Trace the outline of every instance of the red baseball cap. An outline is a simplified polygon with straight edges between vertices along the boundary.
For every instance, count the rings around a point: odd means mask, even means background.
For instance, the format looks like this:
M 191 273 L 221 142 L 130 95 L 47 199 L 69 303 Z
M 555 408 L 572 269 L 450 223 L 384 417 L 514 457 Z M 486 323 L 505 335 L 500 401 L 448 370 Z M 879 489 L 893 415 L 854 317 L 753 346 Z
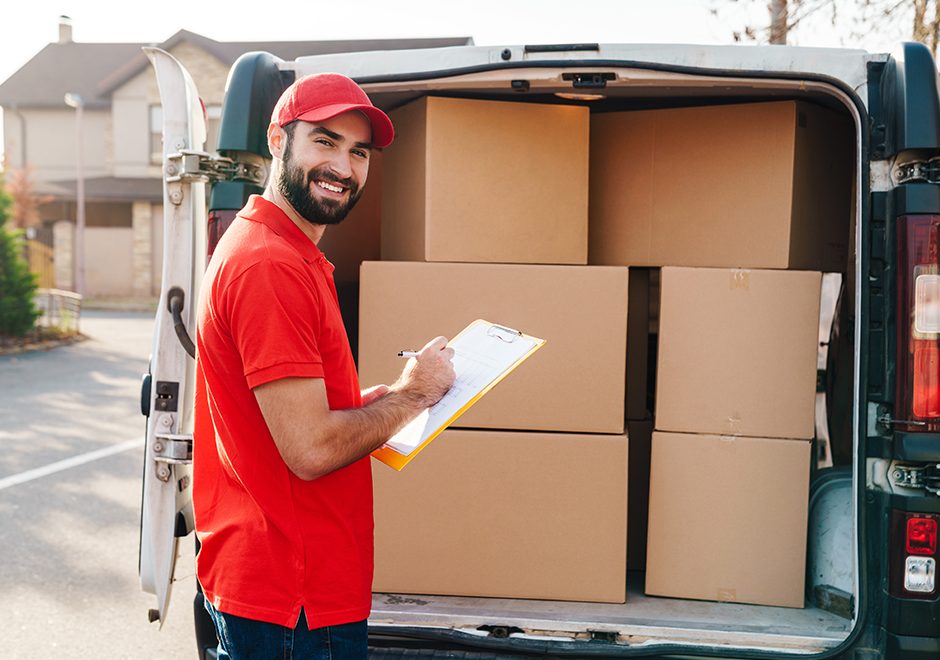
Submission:
M 306 76 L 297 80 L 284 91 L 274 108 L 271 121 L 282 127 L 295 120 L 314 122 L 323 121 L 352 110 L 360 111 L 369 119 L 372 129 L 372 144 L 378 148 L 387 147 L 394 139 L 394 129 L 391 121 L 385 113 L 373 105 L 364 91 L 351 78 L 335 73 L 321 73 Z

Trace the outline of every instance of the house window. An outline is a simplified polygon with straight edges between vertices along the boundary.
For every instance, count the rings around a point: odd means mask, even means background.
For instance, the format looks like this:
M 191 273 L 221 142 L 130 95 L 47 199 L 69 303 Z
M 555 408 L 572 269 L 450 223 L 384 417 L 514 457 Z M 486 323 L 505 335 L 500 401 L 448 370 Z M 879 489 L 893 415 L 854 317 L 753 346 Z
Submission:
M 158 105 L 151 105 L 149 116 L 151 162 L 157 164 L 163 163 L 163 143 L 162 139 L 163 123 L 162 107 Z M 220 105 L 210 105 L 206 107 L 207 125 L 207 139 L 204 151 L 211 153 L 217 149 L 218 134 L 222 109 Z

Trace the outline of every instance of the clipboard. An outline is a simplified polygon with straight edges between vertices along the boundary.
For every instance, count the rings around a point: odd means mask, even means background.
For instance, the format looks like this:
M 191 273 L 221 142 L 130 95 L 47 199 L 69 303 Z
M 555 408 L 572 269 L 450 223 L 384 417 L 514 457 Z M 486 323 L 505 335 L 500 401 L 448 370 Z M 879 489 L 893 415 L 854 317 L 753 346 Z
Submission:
M 436 437 L 471 407 L 518 366 L 544 345 L 545 340 L 527 335 L 515 329 L 478 319 L 470 324 L 449 342 L 448 346 L 454 349 L 455 383 L 441 401 L 421 413 L 372 454 L 378 460 L 399 471 L 412 460 Z

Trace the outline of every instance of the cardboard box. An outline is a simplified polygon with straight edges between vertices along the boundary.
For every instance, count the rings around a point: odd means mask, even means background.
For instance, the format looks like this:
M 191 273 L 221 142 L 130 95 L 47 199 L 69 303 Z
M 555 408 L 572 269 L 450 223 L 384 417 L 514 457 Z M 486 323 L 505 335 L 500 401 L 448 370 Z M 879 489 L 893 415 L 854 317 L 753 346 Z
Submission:
M 804 607 L 806 536 L 811 442 L 773 439 L 654 432 L 652 445 L 648 548 L 646 572 L 646 594 L 651 595 L 793 607 Z
M 592 601 L 623 603 L 626 596 L 627 487 L 627 438 L 623 435 L 586 435 L 446 430 L 400 473 L 373 460 L 375 495 L 375 591 L 381 592 Z
M 627 421 L 629 445 L 628 496 L 628 549 L 627 553 L 629 570 L 644 570 L 646 566 L 649 510 L 649 495 L 651 438 L 653 430 L 653 420 Z
M 317 246 L 335 267 L 333 275 L 336 283 L 358 282 L 360 265 L 364 261 L 378 259 L 380 254 L 381 206 L 383 179 L 382 154 L 374 151 L 371 157 L 368 177 L 360 198 L 355 207 L 341 223 L 327 227 Z
M 628 269 L 619 267 L 420 263 L 414 262 L 365 262 L 361 270 L 359 374 L 363 386 L 396 381 L 405 363 L 396 353 L 404 349 L 418 349 L 438 334 L 451 338 L 476 318 L 502 324 L 546 340 L 546 344 L 454 423 L 459 427 L 580 432 L 623 433 L 624 423 L 628 288 Z
M 391 112 L 397 139 L 385 152 L 386 183 L 382 209 L 382 260 L 417 261 L 573 264 L 587 263 L 589 109 L 580 106 L 426 97 Z
M 661 270 L 661 298 L 655 419 L 657 430 L 682 432 L 804 439 L 814 438 L 816 364 L 821 273 L 811 272 L 675 268 Z
M 777 102 L 594 114 L 591 121 L 590 263 L 641 266 L 670 265 L 843 271 L 846 266 L 854 173 L 854 129 L 846 116 L 811 104 L 785 101 Z

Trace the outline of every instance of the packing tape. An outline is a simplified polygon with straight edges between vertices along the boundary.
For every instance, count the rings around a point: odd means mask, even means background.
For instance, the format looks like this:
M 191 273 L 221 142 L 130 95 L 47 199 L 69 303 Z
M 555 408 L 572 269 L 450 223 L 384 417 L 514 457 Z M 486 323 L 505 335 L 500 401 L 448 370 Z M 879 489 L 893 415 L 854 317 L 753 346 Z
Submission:
M 730 280 L 730 289 L 738 289 L 749 290 L 749 285 L 750 273 L 746 270 L 736 269 L 732 269 Z
M 721 601 L 737 601 L 736 589 L 732 588 L 718 588 L 717 593 L 716 600 Z
M 726 427 L 725 432 L 721 435 L 733 436 L 737 436 L 741 435 L 740 426 L 741 418 L 735 414 L 725 419 Z

